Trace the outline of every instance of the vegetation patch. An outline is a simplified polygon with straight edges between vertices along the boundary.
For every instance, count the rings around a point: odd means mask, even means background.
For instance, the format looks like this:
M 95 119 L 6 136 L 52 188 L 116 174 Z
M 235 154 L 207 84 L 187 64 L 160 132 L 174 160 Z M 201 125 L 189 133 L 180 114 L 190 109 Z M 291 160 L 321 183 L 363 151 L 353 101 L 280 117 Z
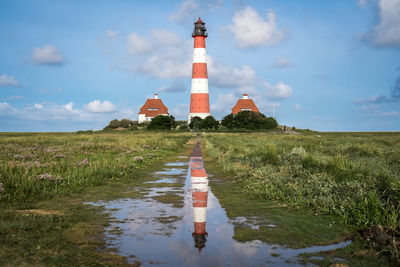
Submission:
M 286 240 L 290 242 L 303 239 L 308 232 L 311 238 L 318 232 L 318 227 L 321 222 L 321 237 L 320 241 L 337 240 L 341 234 L 345 236 L 359 229 L 380 225 L 387 229 L 398 229 L 400 221 L 400 133 L 317 133 L 305 130 L 303 135 L 264 135 L 253 133 L 243 134 L 208 134 L 203 138 L 204 150 L 232 179 L 232 180 L 210 183 L 215 187 L 214 191 L 221 203 L 227 210 L 228 216 L 254 216 L 252 209 L 256 205 L 247 205 L 240 200 L 246 193 L 268 206 L 273 202 L 289 204 L 288 208 L 304 215 L 304 223 L 293 224 L 293 228 L 305 234 L 302 238 L 296 240 L 296 233 Z M 284 214 L 287 209 L 269 210 L 269 221 L 275 221 L 280 231 L 276 231 L 274 238 L 284 234 L 291 229 L 281 229 L 286 225 L 291 225 L 290 213 Z M 391 238 L 386 238 L 384 246 L 378 246 L 366 241 L 369 247 L 379 252 L 382 257 L 388 257 L 398 263 L 398 245 L 388 248 Z M 274 229 L 260 227 L 260 229 L 239 228 L 234 237 L 243 240 L 247 237 L 261 239 Z M 224 193 L 231 186 L 237 190 L 228 194 Z M 288 217 L 280 222 L 279 210 L 283 213 L 281 218 Z M 239 194 L 238 199 L 230 194 Z M 320 218 L 330 218 L 325 221 Z M 384 233 L 389 236 L 389 230 Z M 276 239 L 286 239 L 282 236 Z M 329 232 L 328 237 L 324 231 Z
M 138 185 L 149 179 L 148 175 L 142 175 L 141 167 L 157 168 L 152 164 L 182 149 L 191 136 L 187 134 L 178 134 L 155 133 L 151 135 L 141 133 L 121 132 L 105 133 L 87 132 L 81 133 L 23 133 L 19 134 L 1 133 L 0 146 L 0 266 L 29 265 L 85 266 L 92 265 L 122 266 L 128 265 L 125 258 L 116 254 L 112 249 L 106 249 L 103 235 L 105 227 L 110 226 L 112 220 L 102 207 L 85 204 L 89 201 L 105 200 L 128 197 L 143 197 L 147 193 L 136 190 Z M 140 262 L 134 261 L 133 266 L 139 266 Z M 115 228 L 113 232 L 120 233 L 120 229 Z M 133 160 L 141 156 L 141 160 Z

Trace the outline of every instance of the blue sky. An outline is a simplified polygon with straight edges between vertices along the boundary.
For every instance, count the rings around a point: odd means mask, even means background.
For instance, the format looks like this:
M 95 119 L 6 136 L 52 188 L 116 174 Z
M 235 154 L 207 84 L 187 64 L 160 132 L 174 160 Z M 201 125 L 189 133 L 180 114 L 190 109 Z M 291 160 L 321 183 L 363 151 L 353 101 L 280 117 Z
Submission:
M 189 105 L 193 40 L 191 36 L 194 21 L 200 16 L 207 23 L 208 33 L 207 43 L 210 101 L 212 115 L 219 119 L 230 113 L 233 106 L 242 93 L 248 93 L 263 113 L 271 117 L 274 108 L 279 124 L 325 131 L 400 131 L 400 0 L 283 1 L 197 0 L 175 1 L 60 1 L 19 1 L 0 1 L 0 131 L 70 131 L 102 128 L 113 118 L 137 119 L 137 113 L 147 98 L 157 92 L 176 119 L 186 119 Z

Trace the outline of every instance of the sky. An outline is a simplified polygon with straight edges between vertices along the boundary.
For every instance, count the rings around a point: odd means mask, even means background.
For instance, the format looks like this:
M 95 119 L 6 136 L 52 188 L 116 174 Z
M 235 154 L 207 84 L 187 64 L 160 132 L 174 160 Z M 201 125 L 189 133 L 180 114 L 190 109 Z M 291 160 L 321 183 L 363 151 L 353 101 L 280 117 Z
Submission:
M 272 116 L 274 112 L 279 124 L 322 131 L 400 131 L 400 0 L 343 0 L 339 1 L 321 0 L 267 0 L 263 1 L 225 0 L 144 1 L 126 0 L 88 0 L 84 1 L 58 0 L 2 0 L 0 4 L 0 131 L 72 131 L 104 128 L 110 120 L 126 118 L 137 120 L 140 107 L 157 92 L 175 119 L 186 120 L 189 110 L 193 41 L 191 35 L 194 23 L 199 16 L 207 24 L 208 37 L 206 41 L 211 113 L 218 120 L 231 113 L 231 109 L 243 93 L 248 93 L 264 115 Z

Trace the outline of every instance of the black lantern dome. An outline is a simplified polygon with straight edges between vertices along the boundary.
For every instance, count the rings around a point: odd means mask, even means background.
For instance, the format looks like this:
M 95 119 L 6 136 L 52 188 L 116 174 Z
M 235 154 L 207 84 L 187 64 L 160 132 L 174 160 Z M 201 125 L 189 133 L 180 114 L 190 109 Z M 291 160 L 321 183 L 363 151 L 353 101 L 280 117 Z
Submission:
M 194 28 L 192 35 L 192 37 L 199 36 L 203 36 L 207 37 L 209 35 L 206 33 L 206 29 L 207 30 L 204 22 L 200 18 L 193 24 L 195 25 Z

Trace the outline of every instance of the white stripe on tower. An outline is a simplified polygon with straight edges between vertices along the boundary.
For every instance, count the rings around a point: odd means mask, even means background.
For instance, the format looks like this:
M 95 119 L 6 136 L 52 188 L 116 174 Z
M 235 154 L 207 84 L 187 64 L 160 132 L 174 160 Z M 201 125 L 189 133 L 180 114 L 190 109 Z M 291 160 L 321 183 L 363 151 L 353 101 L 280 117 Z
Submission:
M 206 222 L 206 207 L 194 207 L 194 222 L 197 223 L 201 223 Z
M 203 119 L 210 115 L 209 96 L 208 85 L 207 62 L 206 53 L 205 40 L 207 36 L 205 24 L 200 18 L 194 23 L 195 27 L 192 36 L 194 40 L 193 63 L 192 72 L 191 97 L 190 102 L 190 110 L 188 118 L 188 123 L 190 123 L 191 119 L 196 116 Z
M 196 93 L 207 93 L 208 95 L 208 79 L 200 78 L 194 78 L 196 79 L 192 79 L 191 93 L 193 94 Z
M 193 59 L 193 63 L 207 63 L 206 58 L 206 48 L 194 48 Z

